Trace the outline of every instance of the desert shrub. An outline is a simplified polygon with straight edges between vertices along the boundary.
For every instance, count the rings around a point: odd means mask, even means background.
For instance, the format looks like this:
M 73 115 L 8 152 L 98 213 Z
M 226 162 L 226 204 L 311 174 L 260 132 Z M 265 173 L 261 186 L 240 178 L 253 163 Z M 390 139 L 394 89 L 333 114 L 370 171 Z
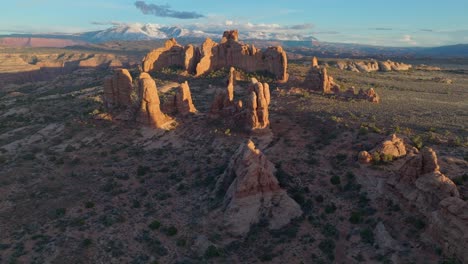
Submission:
M 137 169 L 137 176 L 142 176 L 144 175 L 151 170 L 151 168 L 147 166 L 145 166 L 139 165 Z
M 324 201 L 324 197 L 322 195 L 318 195 L 315 197 L 315 201 L 319 203 L 322 203 Z
M 381 157 L 380 153 L 376 152 L 375 152 L 373 153 L 372 154 L 372 161 L 374 165 L 378 165 L 381 164 Z
M 178 233 L 178 229 L 174 226 L 171 226 L 165 230 L 165 234 L 168 236 L 174 236 Z
M 384 163 L 388 163 L 392 161 L 393 161 L 394 158 L 393 155 L 388 154 L 385 154 L 381 155 L 381 162 Z
M 332 176 L 330 180 L 331 184 L 336 185 L 340 185 L 341 181 L 339 176 L 335 175 L 336 176 Z
M 151 222 L 148 226 L 151 230 L 155 230 L 160 228 L 161 225 L 159 221 L 155 220 Z
M 216 246 L 212 245 L 210 245 L 206 250 L 204 254 L 204 257 L 208 259 L 212 258 L 219 257 L 221 256 L 221 252 Z
M 335 226 L 329 223 L 327 223 L 320 232 L 326 237 L 331 237 L 329 238 L 337 237 L 339 233 Z
M 365 126 L 361 125 L 359 129 L 359 130 L 358 134 L 361 135 L 367 135 L 369 133 L 369 129 Z
M 361 240 L 365 243 L 367 243 L 372 245 L 374 242 L 374 235 L 373 231 L 369 228 L 367 228 L 362 230 L 361 230 L 360 234 Z
M 334 252 L 336 246 L 334 241 L 330 239 L 328 239 L 321 241 L 318 246 L 320 247 L 319 248 L 330 260 L 334 260 L 335 256 Z
M 88 238 L 84 239 L 82 242 L 82 246 L 85 247 L 90 247 L 92 244 L 92 239 Z
M 464 175 L 454 178 L 453 181 L 456 185 L 462 185 L 466 182 L 468 181 L 468 173 L 465 173 Z
M 335 204 L 333 203 L 330 204 L 325 207 L 325 213 L 330 214 L 334 213 L 335 212 L 337 208 Z
M 94 208 L 95 205 L 94 202 L 89 201 L 85 203 L 85 208 L 91 209 L 89 208 Z
M 419 135 L 415 135 L 417 136 L 413 136 L 411 139 L 413 143 L 417 149 L 422 149 L 424 145 L 423 140 L 423 138 Z
M 349 218 L 349 222 L 353 224 L 358 224 L 362 222 L 362 214 L 359 212 L 352 212 Z
M 61 217 L 65 215 L 66 213 L 66 208 L 59 208 L 55 210 L 55 214 L 57 217 Z

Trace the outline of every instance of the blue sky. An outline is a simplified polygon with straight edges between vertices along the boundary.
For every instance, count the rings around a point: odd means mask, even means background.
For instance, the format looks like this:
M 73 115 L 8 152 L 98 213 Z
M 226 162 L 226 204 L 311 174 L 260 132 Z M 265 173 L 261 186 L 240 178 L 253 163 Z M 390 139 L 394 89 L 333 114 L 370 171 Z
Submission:
M 164 25 L 177 25 L 203 29 L 257 28 L 264 30 L 278 30 L 278 26 L 284 29 L 293 30 L 308 35 L 312 35 L 322 41 L 369 44 L 392 46 L 435 46 L 462 43 L 468 43 L 468 0 L 446 0 L 442 1 L 428 0 L 394 0 L 390 1 L 378 0 L 320 0 L 272 0 L 268 1 L 236 0 L 173 0 L 157 1 L 150 0 L 144 1 L 146 5 L 154 4 L 160 6 L 168 4 L 165 8 L 174 16 L 179 16 L 180 12 L 189 12 L 201 18 L 187 19 L 164 17 L 144 13 L 135 6 L 136 1 L 128 0 L 16 0 L 3 3 L 0 13 L 0 33 L 43 33 L 58 32 L 73 33 L 103 29 L 111 26 L 111 22 L 126 23 L 152 23 Z

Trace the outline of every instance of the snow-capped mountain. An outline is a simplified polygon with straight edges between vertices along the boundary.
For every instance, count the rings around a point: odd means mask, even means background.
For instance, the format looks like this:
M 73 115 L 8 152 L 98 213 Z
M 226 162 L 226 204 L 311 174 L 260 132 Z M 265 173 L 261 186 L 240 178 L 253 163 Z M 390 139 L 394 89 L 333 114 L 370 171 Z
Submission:
M 213 37 L 213 35 L 208 33 L 198 31 L 194 31 L 175 26 L 162 26 L 155 24 L 124 24 L 120 25 L 117 25 L 107 29 L 99 31 L 89 32 L 81 34 L 81 37 L 92 42 L 101 42 L 119 40 L 125 40 L 129 41 L 134 40 L 149 40 L 162 39 L 186 37 Z
M 222 30 L 216 30 L 204 31 L 197 29 L 188 29 L 176 26 L 163 26 L 156 24 L 120 24 L 104 30 L 91 32 L 80 34 L 80 37 L 87 41 L 94 42 L 102 42 L 120 40 L 132 41 L 133 40 L 151 40 L 175 38 L 205 38 L 209 37 L 213 39 L 220 39 L 222 35 Z M 285 32 L 253 31 L 240 31 L 240 39 L 245 40 L 251 39 L 262 40 L 300 41 L 315 40 L 315 38 L 294 33 Z

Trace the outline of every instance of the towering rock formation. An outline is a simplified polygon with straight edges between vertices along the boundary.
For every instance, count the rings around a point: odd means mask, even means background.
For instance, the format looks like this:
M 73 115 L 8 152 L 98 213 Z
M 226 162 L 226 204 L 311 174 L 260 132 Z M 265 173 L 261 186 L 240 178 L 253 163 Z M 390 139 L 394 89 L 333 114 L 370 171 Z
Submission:
M 198 60 L 199 54 L 199 50 L 192 45 L 184 47 L 177 43 L 177 41 L 173 38 L 166 41 L 164 47 L 156 49 L 147 54 L 143 60 L 142 67 L 144 72 L 149 72 L 155 70 L 160 70 L 165 67 L 173 66 L 177 66 L 182 68 L 186 70 L 190 73 L 195 73 L 195 67 Z
M 223 112 L 228 112 L 233 113 L 236 109 L 234 101 L 234 89 L 235 71 L 234 67 L 231 67 L 227 82 L 227 87 L 224 91 L 224 89 L 217 89 L 215 93 L 215 97 L 211 106 L 211 113 L 216 114 Z
M 253 77 L 251 85 L 249 89 L 250 93 L 250 96 L 247 103 L 245 111 L 246 116 L 246 120 L 245 124 L 247 129 L 250 130 L 263 129 L 268 127 L 270 123 L 269 120 L 269 111 L 270 95 L 270 91 L 268 83 L 263 84 L 259 82 Z
M 339 90 L 339 86 L 335 83 L 333 77 L 329 76 L 326 67 L 320 67 L 316 57 L 314 57 L 311 66 L 307 75 L 304 82 L 304 86 L 309 89 L 313 90 L 320 91 L 326 94 L 329 94 L 333 92 L 333 90 Z
M 262 220 L 267 220 L 269 224 L 269 229 L 278 229 L 289 223 L 293 219 L 302 215 L 302 212 L 299 205 L 287 195 L 286 191 L 280 187 L 278 181 L 274 175 L 275 171 L 274 165 L 270 162 L 262 152 L 256 148 L 253 142 L 249 140 L 248 142 L 241 145 L 232 158 L 227 169 L 217 182 L 216 189 L 217 194 L 224 194 L 224 221 L 227 228 L 232 234 L 242 236 L 249 232 L 251 225 L 258 223 Z
M 320 67 L 319 66 L 317 57 L 313 56 L 315 57 L 312 58 L 311 67 L 316 68 Z
M 149 74 L 145 73 L 141 73 L 139 80 L 139 97 L 141 101 L 139 112 L 137 117 L 137 121 L 141 123 L 152 127 L 159 128 L 165 128 L 166 125 L 172 121 L 172 119 L 163 113 L 160 108 L 160 101 L 157 88 L 155 82 Z
M 106 77 L 104 80 L 104 103 L 107 108 L 110 109 L 114 107 L 127 107 L 132 104 L 132 100 L 131 96 L 134 91 L 132 77 L 127 69 L 115 69 L 113 77 Z
M 187 81 L 183 83 L 181 83 L 175 96 L 175 106 L 179 114 L 186 115 L 190 113 L 193 113 L 198 112 L 193 104 L 190 89 Z
M 262 51 L 254 47 L 239 42 L 237 30 L 233 30 L 224 32 L 222 40 L 219 44 L 207 37 L 200 50 L 190 45 L 185 48 L 181 46 L 173 39 L 167 41 L 165 47 L 154 50 L 145 57 L 142 64 L 143 71 L 147 72 L 174 65 L 182 67 L 190 73 L 194 73 L 198 76 L 202 75 L 210 71 L 228 67 L 235 67 L 250 72 L 263 71 L 267 71 L 275 75 L 279 81 L 286 82 L 288 78 L 287 67 L 287 59 L 286 52 L 280 47 L 270 47 L 266 50 Z

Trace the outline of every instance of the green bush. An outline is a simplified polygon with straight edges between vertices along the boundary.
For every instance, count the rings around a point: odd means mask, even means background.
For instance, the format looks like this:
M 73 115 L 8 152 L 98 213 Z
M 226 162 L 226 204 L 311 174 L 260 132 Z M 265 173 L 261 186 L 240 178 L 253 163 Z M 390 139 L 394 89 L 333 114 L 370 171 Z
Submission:
M 58 208 L 57 210 L 56 208 L 55 214 L 57 217 L 61 217 L 65 215 L 66 213 L 66 208 Z
M 218 257 L 222 256 L 220 251 L 216 246 L 212 245 L 210 245 L 206 250 L 204 254 L 204 257 L 208 259 Z
M 362 216 L 360 212 L 352 212 L 350 218 L 349 217 L 349 222 L 353 224 L 358 224 L 362 222 Z
M 92 239 L 88 238 L 87 238 L 83 240 L 82 245 L 84 247 L 88 247 L 92 245 Z
M 331 184 L 336 185 L 340 185 L 341 182 L 340 177 L 335 175 L 336 176 L 332 176 L 330 180 Z
M 337 208 L 335 204 L 333 203 L 330 204 L 325 207 L 325 213 L 330 214 L 334 213 L 335 212 Z
M 371 244 L 371 246 L 374 242 L 374 236 L 373 232 L 370 228 L 366 228 L 360 232 L 361 240 L 365 243 Z
M 330 260 L 334 260 L 335 256 L 334 255 L 335 248 L 336 246 L 334 241 L 330 239 L 325 239 L 327 240 L 324 240 L 319 243 L 319 248 Z
M 424 145 L 422 137 L 419 135 L 415 135 L 417 136 L 413 136 L 411 139 L 413 143 L 417 149 L 422 149 Z
M 171 236 L 175 236 L 178 232 L 177 228 L 175 226 L 171 226 L 165 230 L 166 235 Z
M 159 221 L 155 220 L 151 222 L 148 226 L 151 230 L 155 230 L 160 228 L 161 225 Z
M 137 176 L 142 176 L 144 175 L 151 170 L 150 167 L 144 166 L 139 165 L 137 169 Z
M 95 205 L 94 202 L 89 201 L 85 203 L 85 208 L 89 208 L 87 209 L 91 208 L 94 208 Z

